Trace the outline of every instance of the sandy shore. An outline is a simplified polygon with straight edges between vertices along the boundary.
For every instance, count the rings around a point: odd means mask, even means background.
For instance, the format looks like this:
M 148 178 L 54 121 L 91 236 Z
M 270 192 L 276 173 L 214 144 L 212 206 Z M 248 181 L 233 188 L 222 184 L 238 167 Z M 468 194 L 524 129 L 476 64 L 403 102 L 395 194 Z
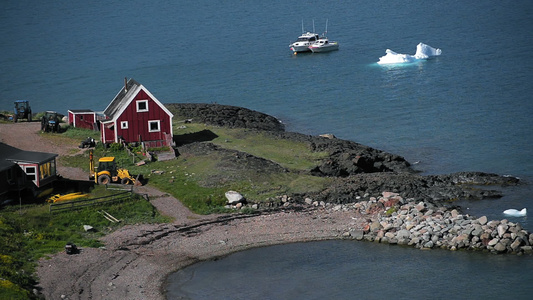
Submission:
M 141 225 L 127 226 L 103 238 L 105 249 L 82 248 L 78 255 L 68 255 L 63 252 L 40 260 L 37 271 L 40 291 L 47 299 L 164 299 L 163 283 L 167 275 L 179 269 L 198 261 L 210 259 L 251 248 L 285 243 L 337 239 L 350 229 L 361 227 L 366 220 L 358 217 L 354 211 L 334 211 L 321 208 L 304 211 L 289 210 L 281 212 L 252 216 L 201 216 L 192 213 L 176 199 L 153 188 L 147 186 L 138 188 L 140 193 L 148 194 L 151 202 L 162 214 L 174 217 L 176 221 L 171 224 Z M 66 145 L 58 141 L 43 140 L 38 134 L 40 123 L 1 124 L 0 141 L 25 150 L 55 153 L 62 155 L 72 155 L 72 151 L 77 145 Z M 85 171 L 65 167 L 58 164 L 58 172 L 64 177 L 77 180 L 86 179 Z

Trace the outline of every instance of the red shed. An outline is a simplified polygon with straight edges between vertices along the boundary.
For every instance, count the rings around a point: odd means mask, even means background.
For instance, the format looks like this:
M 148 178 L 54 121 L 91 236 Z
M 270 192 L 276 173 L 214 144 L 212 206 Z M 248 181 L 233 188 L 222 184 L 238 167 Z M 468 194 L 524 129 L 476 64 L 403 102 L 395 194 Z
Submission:
M 69 125 L 78 128 L 84 128 L 94 130 L 98 129 L 96 112 L 86 109 L 82 109 L 78 110 L 68 110 L 68 121 Z
M 106 119 L 101 121 L 101 134 L 102 142 L 107 143 L 116 143 L 121 139 L 128 143 L 139 142 L 144 143 L 146 147 L 154 147 L 171 146 L 173 133 L 172 124 L 173 114 L 144 87 L 133 79 L 128 79 L 123 87 L 104 111 Z

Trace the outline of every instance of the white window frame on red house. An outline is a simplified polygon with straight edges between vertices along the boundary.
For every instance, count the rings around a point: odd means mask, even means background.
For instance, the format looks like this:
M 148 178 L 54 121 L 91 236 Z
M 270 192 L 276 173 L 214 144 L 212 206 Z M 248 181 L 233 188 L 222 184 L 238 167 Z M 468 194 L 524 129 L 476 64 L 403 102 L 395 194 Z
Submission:
M 28 179 L 34 182 L 36 182 L 37 178 L 37 166 L 32 165 L 30 166 L 26 166 L 25 165 L 24 170 Z
M 128 121 L 121 121 L 121 129 L 128 129 Z
M 161 131 L 160 126 L 160 120 L 152 120 L 148 121 L 148 126 L 149 132 L 159 132 Z M 152 129 L 152 124 L 156 124 L 157 128 L 158 129 Z
M 147 112 L 149 111 L 148 106 L 148 100 L 137 100 L 136 102 L 136 106 L 137 112 Z M 141 108 L 140 105 L 142 103 L 144 103 L 145 108 Z

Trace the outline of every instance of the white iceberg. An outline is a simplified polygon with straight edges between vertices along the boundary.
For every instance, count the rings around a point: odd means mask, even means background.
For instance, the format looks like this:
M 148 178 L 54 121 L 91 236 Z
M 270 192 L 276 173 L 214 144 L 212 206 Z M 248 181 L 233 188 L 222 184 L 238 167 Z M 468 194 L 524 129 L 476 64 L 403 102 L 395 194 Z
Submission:
M 516 209 L 508 209 L 503 212 L 506 216 L 507 215 L 515 217 L 522 217 L 527 215 L 527 210 L 528 209 L 524 208 L 520 211 Z
M 404 54 L 400 54 L 393 51 L 389 49 L 386 50 L 386 55 L 379 58 L 378 64 L 395 64 L 412 63 L 421 60 L 427 59 L 432 56 L 438 56 L 442 53 L 441 49 L 434 48 L 422 43 L 417 44 L 417 49 L 415 55 Z

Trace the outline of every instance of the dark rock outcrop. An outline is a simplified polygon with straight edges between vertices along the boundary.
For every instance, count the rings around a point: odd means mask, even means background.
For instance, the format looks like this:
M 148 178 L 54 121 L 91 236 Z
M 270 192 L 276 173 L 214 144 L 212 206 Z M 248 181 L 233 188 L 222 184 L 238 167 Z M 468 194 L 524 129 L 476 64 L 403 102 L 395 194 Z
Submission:
M 216 104 L 174 103 L 165 105 L 177 118 L 191 119 L 195 122 L 204 123 L 217 126 L 223 126 L 231 128 L 242 128 L 275 131 L 284 131 L 285 127 L 279 120 L 269 115 L 259 112 L 240 107 Z
M 379 195 L 384 191 L 389 191 L 401 194 L 405 197 L 416 200 L 451 201 L 462 199 L 474 199 L 497 198 L 502 197 L 502 192 L 486 188 L 490 185 L 515 185 L 519 183 L 518 178 L 501 176 L 494 174 L 475 172 L 462 172 L 446 175 L 429 175 L 425 176 L 406 173 L 377 173 L 353 175 L 346 178 L 336 178 L 328 188 L 319 193 L 305 195 L 301 195 L 301 199 L 308 197 L 318 201 L 333 203 L 350 203 L 370 197 Z
M 327 152 L 329 157 L 323 161 L 310 172 L 314 175 L 319 176 L 344 177 L 356 174 L 382 172 L 401 172 L 414 173 L 414 170 L 410 168 L 410 164 L 402 157 L 379 150 L 354 142 L 340 139 L 306 135 L 292 132 L 285 132 L 281 133 L 271 133 L 281 138 L 308 143 L 311 150 L 317 152 Z
M 517 178 L 479 172 L 461 172 L 452 174 L 423 176 L 416 173 L 407 161 L 402 157 L 353 142 L 336 138 L 332 135 L 322 136 L 314 136 L 291 132 L 285 132 L 283 124 L 274 117 L 244 108 L 215 104 L 167 104 L 166 106 L 178 117 L 208 124 L 233 128 L 245 128 L 249 130 L 260 130 L 262 134 L 268 134 L 277 139 L 285 139 L 308 144 L 311 151 L 328 153 L 328 157 L 322 160 L 310 171 L 311 175 L 334 178 L 332 185 L 319 193 L 291 196 L 302 201 L 308 197 L 314 200 L 340 204 L 356 202 L 369 197 L 379 195 L 384 191 L 391 191 L 416 200 L 435 201 L 451 201 L 461 199 L 479 199 L 501 197 L 502 193 L 496 190 L 487 189 L 487 185 L 515 185 L 520 182 Z M 285 169 L 273 162 L 245 153 L 221 148 L 206 142 L 210 139 L 203 139 L 204 143 L 194 143 L 186 146 L 188 138 L 182 137 L 184 146 L 180 148 L 180 152 L 192 151 L 198 154 L 204 151 L 220 151 L 221 157 L 220 168 L 232 168 L 236 170 L 254 169 L 260 172 L 288 172 Z M 226 176 L 232 176 L 229 171 Z

